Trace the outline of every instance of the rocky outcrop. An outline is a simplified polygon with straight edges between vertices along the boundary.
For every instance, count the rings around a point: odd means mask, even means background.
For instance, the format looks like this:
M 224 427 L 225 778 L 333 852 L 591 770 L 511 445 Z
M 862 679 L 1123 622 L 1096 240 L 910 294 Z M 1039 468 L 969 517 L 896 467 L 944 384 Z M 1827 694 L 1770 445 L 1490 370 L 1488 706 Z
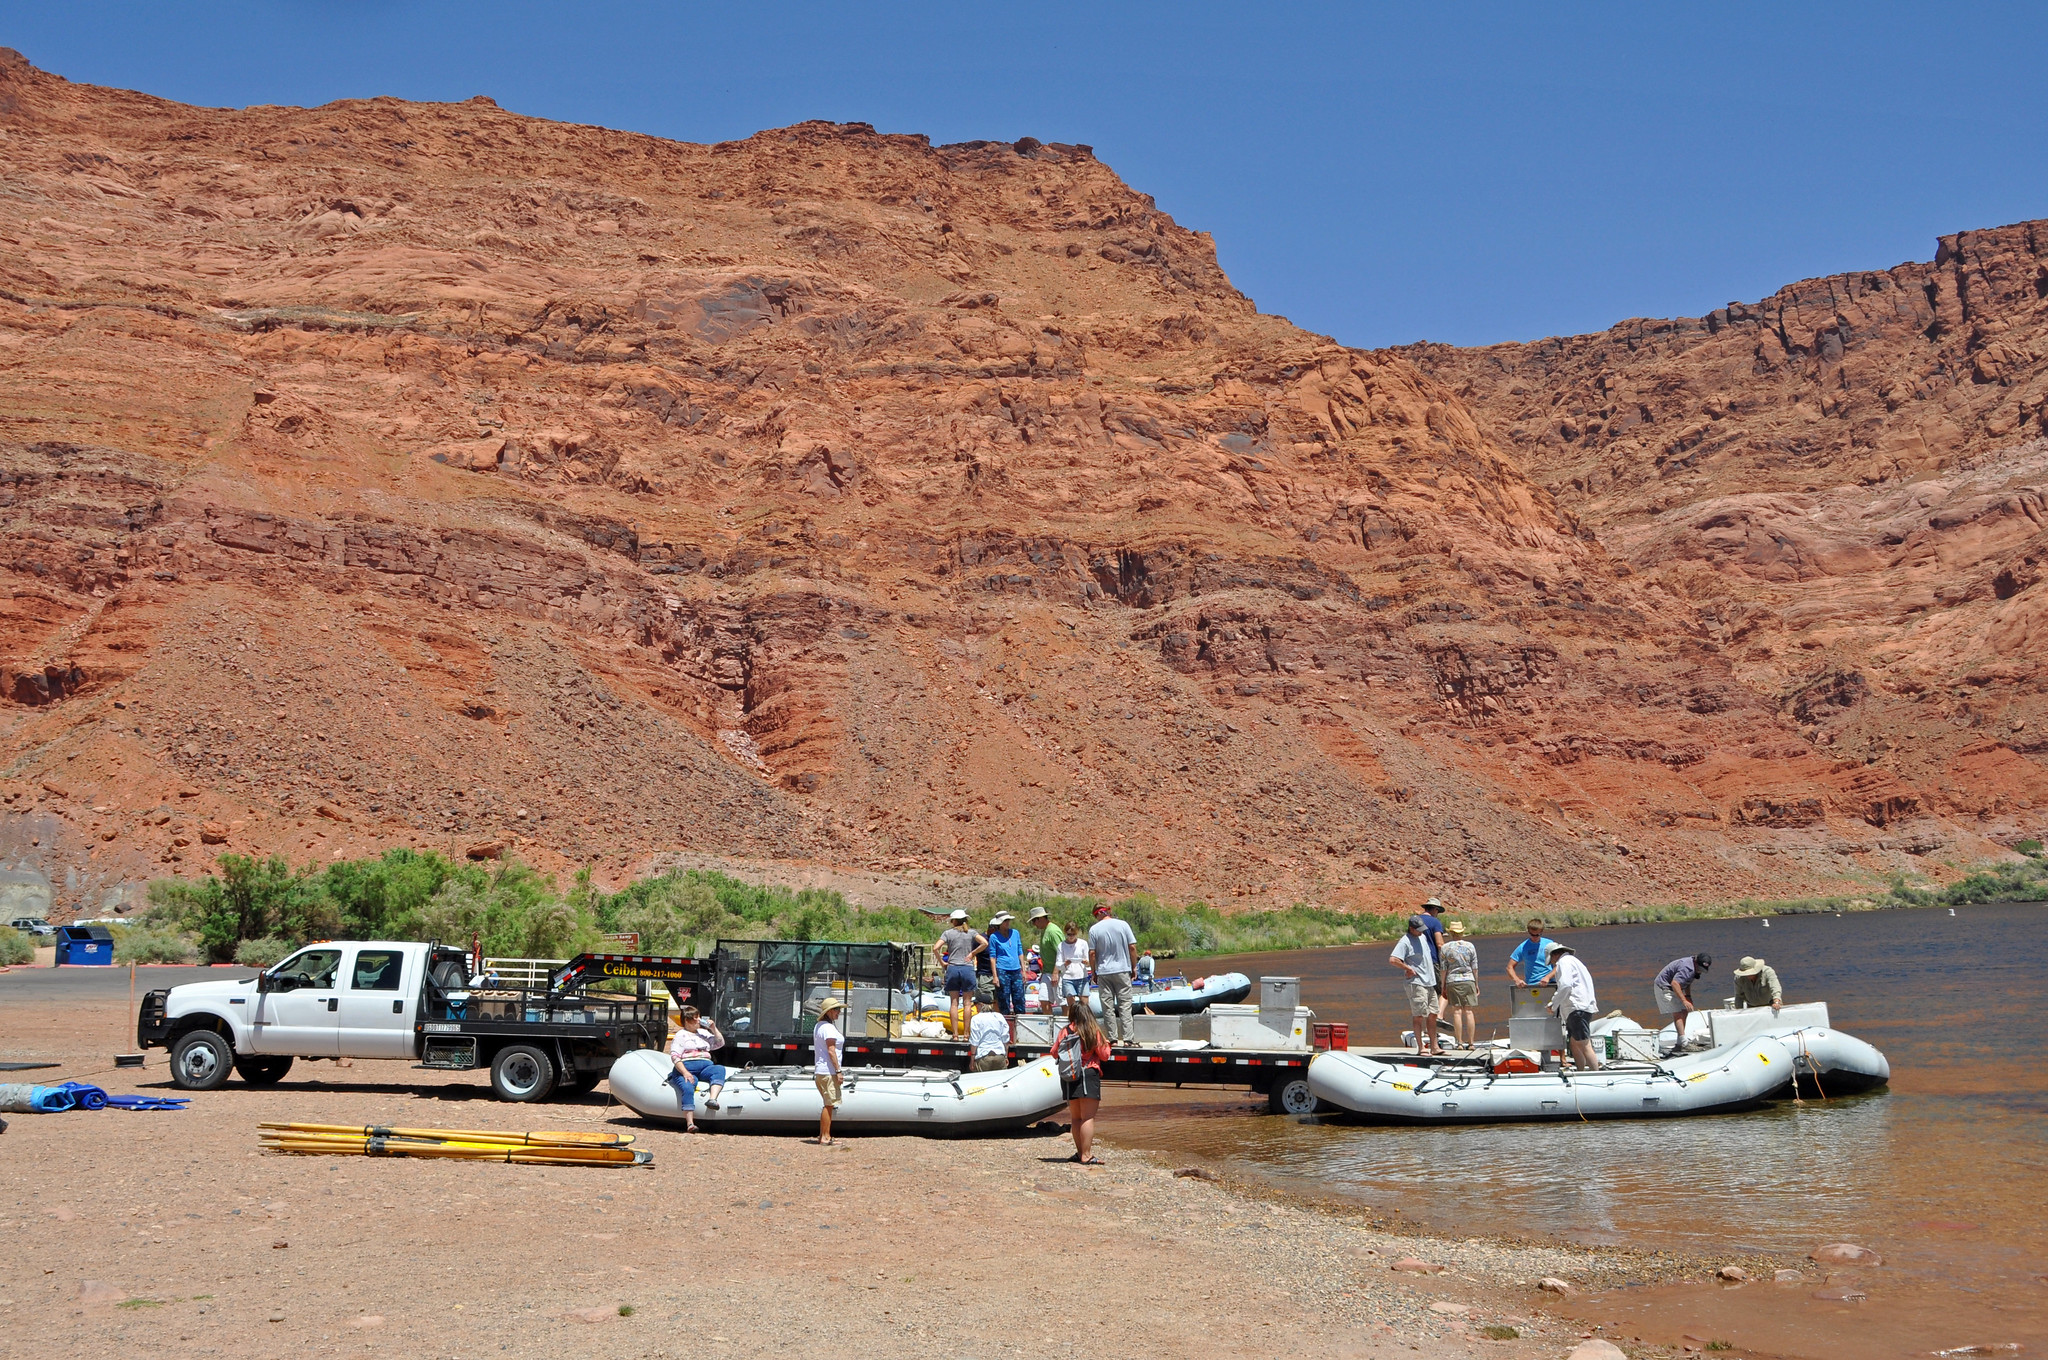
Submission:
M 485 102 L 204 110 L 69 83 L 0 57 L 8 196 L 0 205 L 1 798 L 32 836 L 23 856 L 100 881 L 196 867 L 204 846 L 317 857 L 404 840 L 623 872 L 657 854 L 713 852 L 915 871 L 1021 874 L 1075 888 L 1147 887 L 1234 903 L 1404 904 L 1428 889 L 1472 905 L 1778 895 L 1996 850 L 1974 831 L 2018 826 L 2028 807 L 1974 805 L 2036 757 L 1962 712 L 1970 702 L 1862 649 L 1761 666 L 1751 655 L 1789 612 L 1856 618 L 1855 574 L 1882 560 L 1934 603 L 1886 607 L 2001 685 L 2030 640 L 2038 497 L 1981 469 L 1856 503 L 1826 488 L 1729 486 L 1671 519 L 1614 517 L 1558 470 L 1561 455 L 1645 435 L 1604 379 L 1533 443 L 1500 394 L 1570 360 L 1359 353 L 1258 313 L 1217 268 L 1214 249 L 1078 145 L 929 141 L 816 122 L 706 147 L 522 118 Z M 1845 367 L 1918 315 L 1902 284 L 1868 287 L 1837 343 L 1805 335 L 1813 301 L 1661 335 L 1662 353 L 1782 334 L 1766 387 Z M 2013 282 L 2004 265 L 1946 269 L 1956 296 L 1940 343 L 2028 393 L 2027 333 L 1969 340 Z M 1994 610 L 1977 636 L 1933 621 L 1955 591 Z M 1938 742 L 1899 735 L 1899 706 L 1944 713 Z M 1979 548 L 1961 575 L 1948 550 L 1966 531 Z M 1850 466 L 1856 439 L 1806 461 Z

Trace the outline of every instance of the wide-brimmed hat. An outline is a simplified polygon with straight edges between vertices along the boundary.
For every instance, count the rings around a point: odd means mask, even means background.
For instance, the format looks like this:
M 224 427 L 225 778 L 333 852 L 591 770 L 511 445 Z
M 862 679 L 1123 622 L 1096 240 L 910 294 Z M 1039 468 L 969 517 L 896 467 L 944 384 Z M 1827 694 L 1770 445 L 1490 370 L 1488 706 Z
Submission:
M 828 998 L 819 1006 L 818 1015 L 821 1020 L 834 1013 L 845 1008 L 846 1003 L 838 998 Z
M 1034 921 L 1042 919 L 1049 919 L 1049 912 L 1042 906 L 1037 906 L 1032 909 L 1028 915 L 1028 919 Z
M 1567 944 L 1552 942 L 1545 953 L 1546 960 L 1553 959 L 1561 954 L 1570 953 L 1575 954 L 1576 950 Z
M 1007 923 L 1014 919 L 1011 913 L 1004 911 L 997 914 L 991 918 L 991 925 L 999 925 Z
M 1466 933 L 1466 928 L 1463 922 L 1459 920 L 1451 920 L 1445 924 L 1445 933 L 1452 935 L 1462 935 Z
M 956 922 L 965 922 L 969 916 L 968 912 L 964 909 L 956 909 L 950 913 L 949 920 Z
M 1765 960 L 1758 958 L 1746 956 L 1739 961 L 1732 975 L 1738 977 L 1746 977 L 1758 975 L 1765 968 Z
M 1426 908 L 1439 908 L 1443 905 L 1439 897 L 1433 896 L 1421 904 Z

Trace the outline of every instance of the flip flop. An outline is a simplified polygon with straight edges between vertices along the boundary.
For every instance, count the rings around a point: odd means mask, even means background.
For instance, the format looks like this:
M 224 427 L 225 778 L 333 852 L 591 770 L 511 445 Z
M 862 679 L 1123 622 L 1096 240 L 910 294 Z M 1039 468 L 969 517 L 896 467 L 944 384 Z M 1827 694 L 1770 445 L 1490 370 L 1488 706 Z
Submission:
M 1077 1156 L 1076 1160 L 1079 1165 L 1086 1166 L 1104 1166 L 1107 1164 L 1102 1159 L 1091 1157 L 1085 1160 L 1081 1160 Z

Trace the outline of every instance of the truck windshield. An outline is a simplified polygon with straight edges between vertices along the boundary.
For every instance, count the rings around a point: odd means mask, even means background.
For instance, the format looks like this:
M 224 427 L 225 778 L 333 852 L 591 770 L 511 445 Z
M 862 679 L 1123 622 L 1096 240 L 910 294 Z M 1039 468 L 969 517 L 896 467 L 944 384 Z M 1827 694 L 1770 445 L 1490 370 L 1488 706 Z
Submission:
M 336 949 L 309 949 L 295 956 L 279 966 L 274 976 L 281 982 L 288 982 L 292 988 L 328 989 L 333 987 L 341 953 Z

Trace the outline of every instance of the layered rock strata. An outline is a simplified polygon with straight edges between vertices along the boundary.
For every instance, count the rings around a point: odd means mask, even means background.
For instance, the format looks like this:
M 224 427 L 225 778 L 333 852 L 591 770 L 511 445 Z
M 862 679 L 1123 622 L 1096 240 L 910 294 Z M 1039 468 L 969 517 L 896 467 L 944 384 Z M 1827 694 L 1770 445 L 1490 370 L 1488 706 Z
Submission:
M 1845 735 L 1885 687 L 1856 667 L 1758 663 L 1744 625 L 1774 581 L 1706 597 L 1679 572 L 1716 573 L 1588 500 L 1458 355 L 1361 353 L 1262 314 L 1222 276 L 1209 238 L 1175 222 L 1080 146 L 1023 141 L 951 145 L 816 122 L 707 147 L 519 117 L 491 105 L 347 101 L 316 109 L 202 110 L 66 81 L 0 57 L 0 517 L 0 838 L 76 908 L 154 873 L 194 871 L 224 848 L 321 858 L 401 842 L 598 866 L 607 879 L 680 851 L 915 873 L 1009 873 L 1072 889 L 1144 887 L 1235 904 L 1399 905 L 1432 890 L 1471 906 L 1779 896 L 1994 854 L 2028 809 L 1952 792 L 2021 750 L 1922 722 L 1875 759 Z

